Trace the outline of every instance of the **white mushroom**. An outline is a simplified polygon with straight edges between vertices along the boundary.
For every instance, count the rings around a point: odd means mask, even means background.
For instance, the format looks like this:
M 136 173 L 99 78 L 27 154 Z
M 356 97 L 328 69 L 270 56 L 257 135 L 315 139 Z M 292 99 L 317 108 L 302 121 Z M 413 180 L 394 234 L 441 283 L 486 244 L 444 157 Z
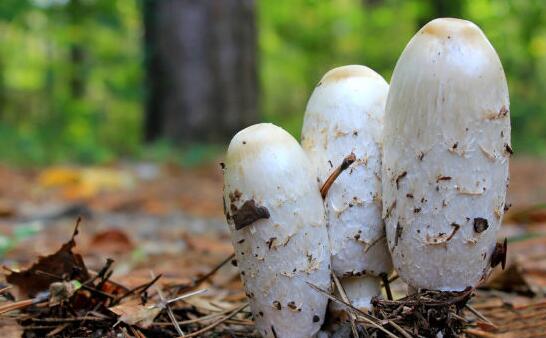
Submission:
M 330 188 L 325 198 L 333 271 L 340 279 L 350 301 L 356 306 L 363 308 L 369 307 L 371 298 L 379 294 L 380 275 L 390 273 L 392 265 L 386 242 L 384 225 L 381 216 L 381 151 L 384 109 L 388 90 L 388 83 L 378 74 L 365 66 L 351 65 L 333 69 L 326 73 L 315 89 L 307 105 L 302 133 L 302 145 L 315 166 L 321 185 L 325 182 L 331 172 L 352 152 L 357 160 L 342 174 L 338 177 Z M 339 310 L 339 306 L 333 305 L 334 310 Z
M 398 61 L 392 77 L 385 115 L 383 174 L 383 212 L 386 223 L 388 241 L 395 267 L 404 281 L 414 288 L 456 291 L 475 286 L 488 275 L 491 265 L 498 263 L 502 250 L 496 250 L 495 238 L 504 212 L 506 188 L 508 183 L 508 160 L 512 152 L 510 142 L 509 98 L 506 80 L 500 60 L 493 47 L 480 29 L 469 21 L 445 18 L 430 21 L 409 42 Z
M 236 134 L 230 143 L 226 158 L 224 173 L 224 195 L 227 218 L 238 264 L 258 330 L 264 337 L 311 337 L 318 331 L 324 319 L 327 303 L 326 297 L 310 287 L 307 282 L 326 290 L 330 290 L 330 259 L 325 214 L 322 199 L 316 185 L 316 176 L 307 157 L 295 139 L 282 129 L 274 125 L 264 123 L 249 127 Z

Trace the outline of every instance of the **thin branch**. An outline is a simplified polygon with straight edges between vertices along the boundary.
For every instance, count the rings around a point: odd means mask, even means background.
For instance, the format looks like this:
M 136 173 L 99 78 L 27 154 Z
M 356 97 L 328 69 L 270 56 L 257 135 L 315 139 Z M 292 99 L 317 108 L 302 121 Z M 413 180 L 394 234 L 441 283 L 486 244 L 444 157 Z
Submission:
M 496 325 L 478 311 L 468 304 L 466 304 L 465 307 L 472 313 L 480 319 L 493 326 L 496 327 Z
M 166 304 L 170 304 L 177 301 L 190 297 L 196 295 L 203 293 L 208 291 L 208 289 L 202 289 L 194 291 L 182 295 L 166 301 Z
M 235 257 L 235 253 L 233 253 L 225 259 L 220 263 L 204 275 L 195 280 L 191 285 L 176 284 L 169 287 L 172 288 L 180 288 L 182 291 L 198 287 L 200 285 L 204 282 L 208 280 L 210 278 L 221 268 L 229 262 Z
M 126 298 L 134 293 L 138 290 L 142 289 L 141 293 L 145 292 L 145 291 L 160 279 L 162 275 L 160 274 L 154 278 L 149 282 L 142 284 L 131 289 L 122 295 L 115 298 L 112 303 L 118 303 L 122 300 Z
M 342 299 L 344 301 L 349 304 L 351 304 L 351 303 L 346 294 L 338 277 L 331 270 L 331 274 L 334 281 L 336 287 L 339 292 Z M 356 329 L 355 320 L 356 318 L 354 314 L 350 313 L 349 314 L 349 315 L 351 326 L 352 331 L 354 338 L 358 338 L 359 337 L 357 327 Z
M 384 274 L 381 274 L 380 277 L 382 278 L 383 284 L 384 287 L 387 295 L 388 300 L 393 300 L 393 297 L 388 276 L 385 272 Z
M 406 338 L 413 338 L 409 333 L 397 324 L 392 320 L 388 320 L 388 323 L 404 336 Z
M 344 159 L 340 166 L 339 166 L 332 172 L 324 183 L 320 190 L 321 195 L 324 200 L 330 188 L 339 175 L 345 170 L 354 162 L 356 161 L 356 157 L 354 153 L 351 152 L 351 154 L 344 158 Z
M 182 330 L 179 325 L 169 304 L 166 300 L 160 288 L 156 285 L 154 287 L 161 301 L 161 303 L 165 308 L 169 317 L 175 328 L 178 334 L 183 337 L 185 336 L 184 332 Z M 155 279 L 155 275 L 152 270 L 150 272 L 151 276 L 154 280 Z
M 94 287 L 85 284 L 81 284 L 81 288 L 89 291 L 103 296 L 111 299 L 115 299 L 115 296 L 109 293 L 99 290 Z M 41 275 L 56 279 L 63 282 L 67 280 L 54 274 L 52 274 L 48 272 L 40 270 L 36 270 L 35 272 L 37 275 Z
M 307 284 L 317 291 L 323 294 L 331 300 L 337 303 L 345 306 L 357 313 L 358 313 L 361 318 L 368 323 L 382 331 L 388 335 L 393 338 L 398 338 L 394 334 L 387 330 L 379 324 L 379 320 L 372 316 L 367 314 L 355 307 L 331 295 L 326 291 L 311 283 L 307 282 Z
M 210 330 L 229 319 L 230 319 L 245 308 L 248 304 L 249 303 L 245 303 L 235 309 L 229 314 L 215 322 L 199 330 L 192 332 L 185 336 L 185 338 L 197 337 L 206 332 Z

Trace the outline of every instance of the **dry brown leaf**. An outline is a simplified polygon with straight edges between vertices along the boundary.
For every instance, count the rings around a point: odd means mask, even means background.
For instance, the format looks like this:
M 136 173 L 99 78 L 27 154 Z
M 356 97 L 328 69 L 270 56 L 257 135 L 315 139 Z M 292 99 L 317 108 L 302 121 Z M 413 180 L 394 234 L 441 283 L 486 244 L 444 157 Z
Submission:
M 17 210 L 16 209 L 15 205 L 11 201 L 4 199 L 0 199 L 0 217 L 5 218 L 11 217 L 15 215 Z
M 71 250 L 75 247 L 75 237 L 78 231 L 78 225 L 76 228 L 70 240 L 64 244 L 54 254 L 42 257 L 28 269 L 20 272 L 14 271 L 6 276 L 6 281 L 18 288 L 19 293 L 29 298 L 35 297 L 38 293 L 49 289 L 51 283 L 57 282 L 62 279 L 75 280 L 83 283 L 89 279 L 89 274 L 81 255 L 75 253 Z
M 133 250 L 134 246 L 131 240 L 128 235 L 124 232 L 118 229 L 111 229 L 96 233 L 91 240 L 90 245 L 91 249 L 96 252 L 99 252 L 103 254 L 119 254 L 129 252 Z
M 131 325 L 135 325 L 144 328 L 148 328 L 153 322 L 156 316 L 160 313 L 162 309 L 155 305 L 144 305 L 132 302 L 128 302 L 112 307 L 108 309 L 119 316 L 118 320 L 127 324 Z
M 48 188 L 57 187 L 62 189 L 64 198 L 70 200 L 76 200 L 89 198 L 97 195 L 98 193 L 106 191 L 113 191 L 131 188 L 134 184 L 134 178 L 132 174 L 124 170 L 98 167 L 88 168 L 66 167 L 53 167 L 43 171 L 38 178 L 38 184 L 43 187 Z

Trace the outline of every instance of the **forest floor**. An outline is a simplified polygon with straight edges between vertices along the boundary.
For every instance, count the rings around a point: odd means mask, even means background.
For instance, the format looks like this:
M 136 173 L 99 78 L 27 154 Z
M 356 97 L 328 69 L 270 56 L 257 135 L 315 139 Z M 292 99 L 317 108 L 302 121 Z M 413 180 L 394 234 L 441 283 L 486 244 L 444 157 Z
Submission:
M 51 255 L 70 240 L 78 217 L 83 217 L 75 243 L 74 251 L 82 255 L 86 268 L 99 274 L 98 278 L 118 286 L 118 295 L 143 285 L 148 289 L 147 297 L 162 304 L 157 312 L 144 311 L 136 302 L 116 302 L 118 308 L 109 307 L 123 322 L 117 326 L 128 336 L 162 336 L 176 331 L 166 308 L 172 308 L 176 319 L 185 333 L 203 330 L 193 336 L 203 336 L 212 330 L 225 336 L 252 336 L 253 329 L 237 269 L 231 264 L 225 264 L 207 278 L 212 269 L 230 258 L 233 251 L 222 211 L 222 175 L 218 162 L 193 168 L 147 163 L 118 164 L 107 167 L 53 167 L 36 170 L 16 170 L 0 166 L 0 257 L 5 273 L 0 290 L 0 326 L 5 337 L 20 337 L 25 324 L 27 337 L 38 337 L 48 333 L 52 336 L 68 336 L 71 331 L 88 327 L 81 322 L 97 321 L 105 315 L 96 306 L 91 319 L 85 320 L 72 313 L 72 321 L 62 320 L 48 312 L 47 316 L 28 310 L 31 304 L 21 305 L 20 311 L 2 311 L 16 302 L 34 297 L 33 306 L 40 309 L 36 295 L 24 290 L 26 281 L 18 287 L 9 286 L 5 279 L 10 270 L 24 269 L 37 261 L 39 256 Z M 546 337 L 546 185 L 546 161 L 528 158 L 515 158 L 511 163 L 511 181 L 508 202 L 512 204 L 498 239 L 508 238 L 508 261 L 504 272 L 498 266 L 489 281 L 476 294 L 470 304 L 486 318 L 477 318 L 476 325 L 467 329 L 466 335 L 482 337 Z M 201 288 L 208 291 L 166 305 L 167 300 Z M 403 294 L 403 285 L 398 281 L 393 284 L 395 299 Z M 109 258 L 114 260 L 106 276 L 100 274 Z M 143 287 L 132 295 L 144 297 Z M 156 276 L 161 276 L 153 285 L 146 285 Z M 90 294 L 100 292 L 88 286 Z M 64 276 L 58 276 L 59 281 L 71 279 Z

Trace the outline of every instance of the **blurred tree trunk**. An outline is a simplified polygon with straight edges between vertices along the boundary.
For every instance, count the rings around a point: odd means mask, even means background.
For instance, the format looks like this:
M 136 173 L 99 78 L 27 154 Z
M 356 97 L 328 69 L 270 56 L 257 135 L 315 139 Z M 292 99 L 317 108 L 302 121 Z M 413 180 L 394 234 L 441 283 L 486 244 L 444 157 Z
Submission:
M 70 62 L 70 90 L 73 98 L 80 98 L 84 96 L 85 92 L 85 68 L 84 61 L 85 63 L 86 52 L 81 40 L 81 28 L 79 27 L 82 23 L 83 17 L 86 10 L 82 4 L 81 0 L 73 0 L 69 2 L 68 9 L 68 14 L 71 26 L 72 33 L 69 56 Z
M 447 17 L 462 18 L 463 14 L 464 6 L 464 0 L 427 0 L 424 2 L 426 5 L 426 10 L 423 14 L 418 21 L 419 29 L 423 26 L 428 22 L 436 18 Z
M 372 8 L 377 7 L 384 4 L 384 0 L 362 0 L 362 5 L 366 8 Z
M 257 121 L 257 110 L 258 84 L 256 67 L 257 59 L 257 50 L 254 0 L 143 0 L 147 78 L 147 94 L 145 128 L 145 136 L 147 141 L 165 138 L 177 143 L 202 142 L 225 142 L 239 129 Z

